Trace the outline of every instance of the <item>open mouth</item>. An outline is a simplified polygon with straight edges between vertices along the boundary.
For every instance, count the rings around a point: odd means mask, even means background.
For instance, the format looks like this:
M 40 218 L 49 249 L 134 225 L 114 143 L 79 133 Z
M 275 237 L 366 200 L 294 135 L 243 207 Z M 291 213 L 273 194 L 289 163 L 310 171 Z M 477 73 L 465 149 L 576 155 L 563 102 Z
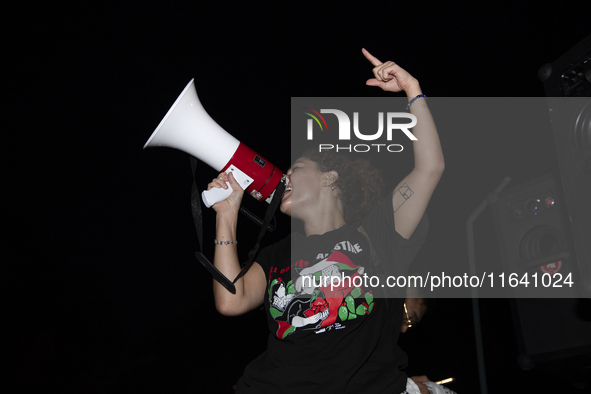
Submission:
M 292 190 L 291 181 L 288 176 L 287 180 L 286 187 L 283 194 L 282 199 L 283 200 L 286 196 L 290 194 Z
M 290 195 L 292 190 L 291 186 L 290 186 L 286 188 L 282 197 L 283 200 L 284 198 L 285 200 L 286 196 Z

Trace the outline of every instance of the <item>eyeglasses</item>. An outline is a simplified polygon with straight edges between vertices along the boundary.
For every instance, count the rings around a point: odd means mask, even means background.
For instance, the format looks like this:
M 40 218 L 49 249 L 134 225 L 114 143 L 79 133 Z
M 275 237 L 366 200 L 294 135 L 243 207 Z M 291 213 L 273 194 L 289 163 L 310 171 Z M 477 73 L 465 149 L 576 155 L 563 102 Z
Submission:
M 407 308 L 406 303 L 404 303 L 404 309 L 406 317 L 406 322 L 403 324 L 406 324 L 408 328 L 409 329 L 410 329 L 417 326 L 416 325 L 419 323 L 410 319 Z

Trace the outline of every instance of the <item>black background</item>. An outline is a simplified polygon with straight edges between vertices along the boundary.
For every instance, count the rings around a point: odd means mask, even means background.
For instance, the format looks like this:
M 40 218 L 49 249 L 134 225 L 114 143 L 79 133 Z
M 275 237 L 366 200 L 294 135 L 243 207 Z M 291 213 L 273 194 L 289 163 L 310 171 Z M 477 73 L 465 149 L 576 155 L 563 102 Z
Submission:
M 235 318 L 220 317 L 213 305 L 210 278 L 192 256 L 198 247 L 189 206 L 191 175 L 188 156 L 169 149 L 141 150 L 147 139 L 188 81 L 193 77 L 203 106 L 222 127 L 280 167 L 289 168 L 289 97 L 324 96 L 388 96 L 378 89 L 364 86 L 373 68 L 361 54 L 362 46 L 382 60 L 394 60 L 417 78 L 428 97 L 536 97 L 545 95 L 536 73 L 541 65 L 552 62 L 590 33 L 589 8 L 577 2 L 493 3 L 484 7 L 458 3 L 395 2 L 337 3 L 299 2 L 286 6 L 222 3 L 212 6 L 133 2 L 112 6 L 61 1 L 59 6 L 29 3 L 3 7 L 3 117 L 5 193 L 11 198 L 4 204 L 7 290 L 4 323 L 11 331 L 7 360 L 15 392 L 183 392 L 229 392 L 246 364 L 264 350 L 267 333 L 262 310 Z M 525 130 L 517 137 L 500 130 L 496 136 L 458 135 L 452 130 L 439 130 L 446 158 L 446 172 L 430 206 L 431 236 L 418 261 L 442 255 L 467 261 L 465 219 L 505 176 L 512 176 L 516 185 L 556 167 L 552 137 L 547 131 Z M 479 392 L 470 300 L 439 300 L 416 331 L 404 335 L 401 343 L 410 356 L 409 374 L 426 374 L 434 380 L 455 376 L 458 381 L 450 386 L 459 393 Z M 489 392 L 558 392 L 566 383 L 557 375 L 521 371 L 516 364 L 517 350 L 507 300 L 483 300 L 482 307 Z M 479 255 L 494 254 L 495 243 L 490 214 L 485 212 L 476 229 Z M 239 235 L 245 254 L 257 228 L 243 220 Z M 205 212 L 206 251 L 212 251 L 214 217 Z M 265 237 L 267 244 L 285 235 L 290 223 L 281 217 L 280 230 Z M 197 178 L 202 188 L 217 174 L 203 166 Z

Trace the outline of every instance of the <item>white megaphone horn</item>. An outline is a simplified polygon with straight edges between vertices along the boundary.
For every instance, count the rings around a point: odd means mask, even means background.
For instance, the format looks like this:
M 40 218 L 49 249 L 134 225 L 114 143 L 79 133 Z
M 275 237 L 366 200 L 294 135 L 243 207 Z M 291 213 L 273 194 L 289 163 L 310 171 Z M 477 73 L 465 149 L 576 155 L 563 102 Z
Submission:
M 245 191 L 258 200 L 266 199 L 270 203 L 275 189 L 280 182 L 285 179 L 282 172 L 274 165 L 232 136 L 216 123 L 207 113 L 200 102 L 192 79 L 182 92 L 146 143 L 143 148 L 161 146 L 179 149 L 204 162 L 219 172 L 232 172 L 236 180 Z M 218 188 L 207 190 L 202 193 L 202 198 L 205 205 L 210 207 L 217 202 L 225 200 L 233 192 L 229 186 L 228 189 Z

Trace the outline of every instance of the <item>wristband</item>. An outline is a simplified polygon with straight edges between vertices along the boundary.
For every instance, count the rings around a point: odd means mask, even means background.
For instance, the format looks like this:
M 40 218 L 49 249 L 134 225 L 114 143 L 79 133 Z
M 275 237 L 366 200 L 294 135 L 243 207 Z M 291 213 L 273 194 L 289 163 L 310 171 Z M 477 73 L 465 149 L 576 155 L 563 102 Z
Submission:
M 222 241 L 214 240 L 214 244 L 219 245 L 220 245 L 237 244 L 237 240 L 229 241 Z
M 424 98 L 426 101 L 427 97 L 427 96 L 423 94 L 419 94 L 421 95 L 418 95 L 411 100 L 409 102 L 406 108 L 407 112 L 408 111 L 410 107 L 414 102 L 415 101 L 420 98 Z

